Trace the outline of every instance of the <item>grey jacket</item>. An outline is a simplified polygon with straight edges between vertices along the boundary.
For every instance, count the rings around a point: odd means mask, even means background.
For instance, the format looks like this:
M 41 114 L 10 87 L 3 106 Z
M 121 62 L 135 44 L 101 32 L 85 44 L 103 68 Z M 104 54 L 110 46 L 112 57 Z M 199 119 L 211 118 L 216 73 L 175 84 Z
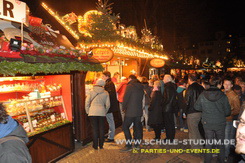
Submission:
M 86 112 L 88 115 L 89 116 L 106 116 L 107 113 L 110 107 L 110 100 L 108 92 L 103 89 L 105 88 L 98 86 L 94 86 L 92 91 L 90 92 L 86 98 L 85 106 Z
M 202 93 L 201 93 L 196 102 L 194 106 L 195 109 L 202 112 L 202 119 L 203 127 L 209 129 L 214 129 L 214 130 L 222 128 L 226 125 L 226 117 L 230 115 L 231 114 L 231 110 L 229 102 L 227 97 L 221 90 L 216 87 L 211 87 L 210 89 L 206 90 Z
M 21 125 L 17 125 L 19 126 L 12 132 L 8 135 L 1 140 L 8 137 L 11 136 L 16 139 L 11 139 L 0 144 L 0 162 L 7 163 L 31 163 L 32 161 L 29 151 L 25 143 L 27 143 L 29 140 L 25 131 Z

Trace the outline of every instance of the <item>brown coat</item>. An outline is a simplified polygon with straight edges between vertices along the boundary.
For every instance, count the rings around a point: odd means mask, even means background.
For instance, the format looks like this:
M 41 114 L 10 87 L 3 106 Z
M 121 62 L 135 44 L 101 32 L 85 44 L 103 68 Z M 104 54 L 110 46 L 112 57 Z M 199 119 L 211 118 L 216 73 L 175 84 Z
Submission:
M 227 95 L 231 108 L 231 116 L 227 117 L 226 120 L 227 121 L 232 121 L 233 116 L 238 115 L 240 111 L 240 103 L 239 96 L 232 90 L 225 92 L 226 96 Z

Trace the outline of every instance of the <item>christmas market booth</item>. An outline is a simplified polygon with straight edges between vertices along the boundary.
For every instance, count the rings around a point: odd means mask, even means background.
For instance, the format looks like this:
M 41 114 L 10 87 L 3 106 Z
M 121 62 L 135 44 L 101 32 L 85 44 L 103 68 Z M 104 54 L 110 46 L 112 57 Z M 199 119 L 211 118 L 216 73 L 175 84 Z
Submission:
M 51 26 L 42 24 L 42 19 L 34 17 L 30 17 L 28 21 L 28 25 L 4 17 L 4 20 L 0 20 L 0 100 L 4 105 L 9 115 L 18 121 L 26 130 L 30 140 L 27 145 L 31 154 L 33 162 L 40 163 L 53 162 L 74 151 L 74 123 L 81 123 L 78 119 L 85 119 L 85 111 L 81 109 L 84 107 L 85 91 L 85 79 L 87 71 L 102 71 L 103 67 L 99 64 L 90 62 L 88 57 L 84 51 L 75 49 L 68 39 L 57 31 L 52 30 Z M 27 13 L 25 3 L 14 1 L 7 1 L 15 6 L 20 6 L 24 5 L 23 10 L 17 12 L 20 16 L 23 12 Z M 13 9 L 19 9 L 18 7 Z
M 108 1 L 98 1 L 97 6 L 97 10 L 92 10 L 88 11 L 83 15 L 77 15 L 73 12 L 62 16 L 58 14 L 58 12 L 49 7 L 45 2 L 41 4 L 43 8 L 53 22 L 57 22 L 58 26 L 66 31 L 71 39 L 75 39 L 77 44 L 76 48 L 85 51 L 90 58 L 86 60 L 96 63 L 101 63 L 104 69 L 111 72 L 112 76 L 115 72 L 119 72 L 121 78 L 123 76 L 127 77 L 132 74 L 136 74 L 138 76 L 149 76 L 149 71 L 152 66 L 149 64 L 152 59 L 159 59 L 154 61 L 156 65 L 161 67 L 165 65 L 156 63 L 165 62 L 168 58 L 163 49 L 163 46 L 157 37 L 152 35 L 151 31 L 145 27 L 142 31 L 142 38 L 138 37 L 135 27 L 133 26 L 126 27 L 125 25 L 119 23 L 119 15 L 112 14 L 111 7 L 112 4 L 108 4 Z M 91 140 L 91 133 L 87 116 L 85 119 L 80 119 L 83 123 L 83 125 L 77 124 L 75 135 L 75 138 L 79 141 L 85 143 Z M 87 93 L 92 86 L 93 81 L 100 75 L 96 72 L 88 71 L 85 80 Z M 116 127 L 118 127 L 122 124 L 120 111 L 113 113 Z M 85 132 L 79 134 L 79 129 Z
M 102 63 L 104 69 L 110 71 L 112 75 L 116 72 L 120 72 L 120 76 L 125 76 L 127 77 L 131 74 L 135 74 L 139 76 L 149 76 L 149 72 L 152 67 L 150 61 L 157 58 L 160 59 L 156 62 L 165 62 L 168 58 L 158 37 L 153 35 L 146 25 L 141 31 L 142 36 L 138 37 L 135 27 L 131 26 L 127 27 L 119 22 L 120 16 L 112 13 L 111 4 L 108 4 L 108 1 L 98 1 L 97 6 L 97 10 L 91 10 L 82 15 L 77 16 L 74 12 L 61 16 L 57 12 L 52 9 L 46 4 L 42 2 L 42 6 L 51 16 L 55 20 L 62 26 L 66 29 L 73 38 L 77 40 L 77 48 L 82 49 L 90 53 L 94 58 L 98 58 L 102 59 L 105 53 L 106 58 L 110 50 L 115 54 L 114 55 L 111 60 Z M 96 75 L 88 73 L 87 83 L 92 82 L 92 81 Z M 98 50 L 101 53 L 97 53 Z M 104 51 L 102 54 L 101 51 Z

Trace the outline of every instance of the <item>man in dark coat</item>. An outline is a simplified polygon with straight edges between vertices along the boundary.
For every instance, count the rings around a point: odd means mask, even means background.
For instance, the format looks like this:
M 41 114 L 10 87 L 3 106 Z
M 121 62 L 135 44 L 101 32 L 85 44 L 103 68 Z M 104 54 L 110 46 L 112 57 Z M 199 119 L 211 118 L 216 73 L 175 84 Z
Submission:
M 29 140 L 25 131 L 21 125 L 10 116 L 8 116 L 2 104 L 0 104 L 0 162 L 3 163 L 17 163 L 15 162 L 31 163 L 32 161 L 29 151 L 26 145 L 26 144 Z
M 107 92 L 109 93 L 110 101 L 110 106 L 109 110 L 106 115 L 106 118 L 109 125 L 108 138 L 104 141 L 107 142 L 114 142 L 115 130 L 115 124 L 113 114 L 113 112 L 115 112 L 119 110 L 119 103 L 117 99 L 115 86 L 113 82 L 111 80 L 111 73 L 108 71 L 104 71 L 102 75 L 102 79 L 106 81 L 106 83 L 104 87 Z
M 215 139 L 224 143 L 225 135 L 226 117 L 230 115 L 231 114 L 231 110 L 229 102 L 227 96 L 216 86 L 218 85 L 220 81 L 219 82 L 220 78 L 214 77 L 210 79 L 210 83 L 211 87 L 207 90 L 204 91 L 198 98 L 194 106 L 195 109 L 202 112 L 202 122 L 205 133 L 205 137 L 207 141 L 207 142 L 211 142 Z M 225 160 L 225 148 L 223 144 L 221 145 L 217 145 L 217 148 L 220 149 L 220 153 L 218 155 L 218 162 L 224 162 Z M 205 153 L 205 162 L 210 163 L 212 158 L 212 154 L 210 153 Z M 206 143 L 205 148 L 211 150 L 213 144 L 211 143 Z
M 129 77 L 129 81 L 127 85 L 123 100 L 123 109 L 125 112 L 125 118 L 123 124 L 123 129 L 126 140 L 127 141 L 128 141 L 132 140 L 132 136 L 129 129 L 132 123 L 134 124 L 133 128 L 134 132 L 134 138 L 136 141 L 140 141 L 143 137 L 143 129 L 141 121 L 141 118 L 143 114 L 142 106 L 142 102 L 144 93 L 143 86 L 137 79 L 135 75 L 130 75 Z M 128 143 L 127 143 L 125 148 L 121 150 L 124 151 L 128 151 L 132 150 L 132 144 Z M 135 143 L 135 148 L 139 148 L 140 143 Z
M 177 103 L 177 97 L 176 86 L 173 82 L 171 75 L 167 74 L 164 77 L 163 81 L 164 81 L 163 101 L 162 105 L 163 107 L 163 115 L 164 123 L 166 131 L 166 140 L 172 142 L 175 137 L 175 130 L 174 115 L 177 111 L 178 108 Z
M 194 109 L 194 105 L 197 100 L 199 95 L 203 92 L 204 88 L 202 86 L 197 83 L 197 75 L 195 74 L 189 74 L 188 79 L 189 86 L 188 86 L 185 97 L 187 105 L 186 111 L 184 111 L 187 116 L 187 123 L 189 135 L 189 139 L 193 139 L 195 140 L 202 139 L 201 133 L 200 133 L 198 124 L 199 125 L 201 118 L 201 112 L 198 111 Z M 198 149 L 202 148 L 202 146 L 193 144 L 192 147 L 194 149 Z

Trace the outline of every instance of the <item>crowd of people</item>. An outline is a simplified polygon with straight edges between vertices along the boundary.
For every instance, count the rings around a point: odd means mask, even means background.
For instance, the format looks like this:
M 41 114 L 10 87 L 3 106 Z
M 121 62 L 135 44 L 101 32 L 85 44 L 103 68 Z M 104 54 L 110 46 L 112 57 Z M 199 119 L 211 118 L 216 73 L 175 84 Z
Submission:
M 98 116 L 102 119 L 106 117 L 109 127 L 108 138 L 104 141 L 109 142 L 114 142 L 115 130 L 115 125 L 112 113 L 120 110 L 123 122 L 122 127 L 126 140 L 142 140 L 143 138 L 143 127 L 147 131 L 154 131 L 155 135 L 153 139 L 168 142 L 174 141 L 176 129 L 183 131 L 188 132 L 189 139 L 198 140 L 209 140 L 216 139 L 221 141 L 235 139 L 236 133 L 236 127 L 245 122 L 240 120 L 239 114 L 243 113 L 243 109 L 242 105 L 245 100 L 245 87 L 244 72 L 233 73 L 229 72 L 225 73 L 201 73 L 203 74 L 193 73 L 187 74 L 181 77 L 168 74 L 153 75 L 149 80 L 143 76 L 130 75 L 128 78 L 124 77 L 119 78 L 120 74 L 116 72 L 111 79 L 111 73 L 105 70 L 95 83 L 94 90 L 90 92 L 86 100 L 86 110 L 91 119 L 94 136 L 93 143 L 94 149 L 103 148 L 103 132 L 104 127 L 98 127 L 104 125 L 104 121 L 97 120 L 95 125 L 94 117 Z M 216 148 L 220 150 L 218 157 L 220 162 L 227 161 L 232 147 L 230 144 L 212 146 L 214 145 L 204 145 L 198 144 L 191 144 L 191 148 L 196 149 L 206 148 L 207 149 Z M 125 147 L 121 151 L 128 151 L 141 146 L 135 141 L 136 143 L 127 143 Z M 212 154 L 205 154 L 205 162 L 210 162 L 212 158 Z M 99 110 L 97 114 L 92 114 L 94 106 L 98 110 L 104 109 L 102 114 Z M 166 132 L 166 137 L 161 139 L 161 132 Z M 97 93 L 98 86 L 103 94 Z M 133 128 L 133 137 L 130 132 L 131 128 Z M 244 142 L 244 137 L 240 137 Z M 103 84 L 102 80 L 106 81 Z M 100 142 L 98 144 L 98 137 Z

